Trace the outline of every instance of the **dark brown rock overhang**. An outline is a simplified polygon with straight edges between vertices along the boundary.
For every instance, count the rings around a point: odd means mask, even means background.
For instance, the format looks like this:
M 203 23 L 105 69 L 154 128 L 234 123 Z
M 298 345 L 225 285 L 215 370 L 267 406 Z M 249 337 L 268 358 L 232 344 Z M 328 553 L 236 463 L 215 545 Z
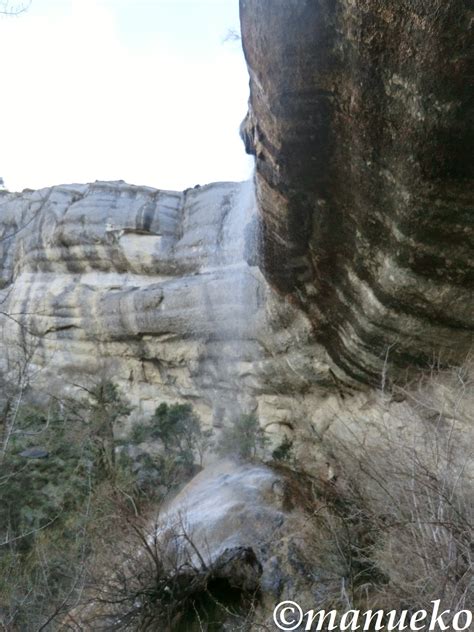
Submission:
M 345 375 L 366 382 L 377 382 L 385 367 L 400 375 L 408 368 L 434 362 L 461 363 L 472 346 L 473 318 L 473 95 L 473 4 L 465 0 L 403 0 L 388 3 L 384 0 L 240 0 L 242 39 L 250 76 L 249 111 L 241 129 L 247 151 L 256 155 L 256 180 L 260 217 L 260 265 L 272 285 L 310 315 L 316 334 Z

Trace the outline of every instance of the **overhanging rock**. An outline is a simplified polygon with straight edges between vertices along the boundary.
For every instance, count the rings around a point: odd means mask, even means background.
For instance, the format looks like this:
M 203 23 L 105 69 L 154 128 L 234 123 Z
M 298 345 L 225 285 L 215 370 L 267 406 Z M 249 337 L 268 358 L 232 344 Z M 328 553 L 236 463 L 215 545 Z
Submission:
M 334 361 L 351 377 L 364 381 L 378 380 L 384 365 L 400 369 L 433 361 L 461 362 L 472 344 L 473 207 L 473 103 L 472 99 L 473 23 L 472 5 L 461 0 L 405 1 L 390 3 L 380 0 L 240 0 L 243 45 L 250 74 L 249 113 L 241 129 L 248 152 L 256 154 L 257 190 L 262 236 L 261 266 L 272 285 L 309 314 L 316 333 Z

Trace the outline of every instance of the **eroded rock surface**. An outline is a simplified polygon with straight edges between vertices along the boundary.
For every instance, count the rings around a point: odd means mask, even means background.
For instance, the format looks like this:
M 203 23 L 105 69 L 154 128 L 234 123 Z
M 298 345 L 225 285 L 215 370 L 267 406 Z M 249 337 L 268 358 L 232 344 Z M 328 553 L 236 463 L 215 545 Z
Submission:
M 148 414 L 162 401 L 190 401 L 207 422 L 219 423 L 239 410 L 257 410 L 264 424 L 284 424 L 295 415 L 305 417 L 309 414 L 302 397 L 324 385 L 333 385 L 325 350 L 314 341 L 309 320 L 270 288 L 259 271 L 245 262 L 244 253 L 252 243 L 252 184 L 220 183 L 179 193 L 117 183 L 98 183 L 87 185 L 69 185 L 20 194 L 3 194 L 0 200 L 0 252 L 3 367 L 14 369 L 17 356 L 32 355 L 30 369 L 36 390 L 44 393 L 73 390 L 78 385 L 88 387 L 103 375 L 120 385 L 141 414 Z
M 401 2 L 388 8 L 381 0 L 296 1 L 292 0 L 240 0 L 243 43 L 250 74 L 250 111 L 242 130 L 247 150 L 256 155 L 256 184 L 260 223 L 241 210 L 253 206 L 251 186 L 226 182 L 176 193 L 118 183 L 61 186 L 20 194 L 0 193 L 0 266 L 3 366 L 13 365 L 15 352 L 34 349 L 35 379 L 53 389 L 84 385 L 104 373 L 124 388 L 145 414 L 161 401 L 189 400 L 207 420 L 218 424 L 230 410 L 257 410 L 263 424 L 287 426 L 312 419 L 341 381 L 386 383 L 393 366 L 400 372 L 433 361 L 460 364 L 472 345 L 472 163 L 468 154 L 472 138 L 472 113 L 467 68 L 472 52 L 472 13 L 463 1 Z
M 349 375 L 361 381 L 377 381 L 383 366 L 403 368 L 425 363 L 436 354 L 447 362 L 460 362 L 472 344 L 473 218 L 473 104 L 472 100 L 473 18 L 472 4 L 463 0 L 403 1 L 389 4 L 384 0 L 240 0 L 243 45 L 250 73 L 250 109 L 242 131 L 247 150 L 256 155 L 257 191 L 262 228 L 261 264 L 268 279 L 282 294 L 298 302 L 309 315 L 319 338 L 334 361 Z

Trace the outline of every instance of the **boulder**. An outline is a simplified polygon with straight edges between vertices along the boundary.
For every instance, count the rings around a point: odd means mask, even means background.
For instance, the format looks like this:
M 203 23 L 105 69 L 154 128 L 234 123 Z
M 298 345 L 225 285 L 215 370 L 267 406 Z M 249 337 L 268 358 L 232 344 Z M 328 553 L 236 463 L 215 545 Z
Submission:
M 26 449 L 19 453 L 19 456 L 26 458 L 35 459 L 41 459 L 49 457 L 49 452 L 41 447 L 33 447 Z

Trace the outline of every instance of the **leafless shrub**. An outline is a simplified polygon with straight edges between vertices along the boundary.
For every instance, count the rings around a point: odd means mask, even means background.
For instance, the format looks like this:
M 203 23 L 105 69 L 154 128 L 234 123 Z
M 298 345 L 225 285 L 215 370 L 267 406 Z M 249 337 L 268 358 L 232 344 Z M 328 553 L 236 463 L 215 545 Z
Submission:
M 164 527 L 157 519 L 153 525 L 135 520 L 128 522 L 128 536 L 121 539 L 115 550 L 110 552 L 114 563 L 106 565 L 103 574 L 95 576 L 89 588 L 87 600 L 81 609 L 81 621 L 96 630 L 140 630 L 185 631 L 210 629 L 209 624 L 225 619 L 232 626 L 225 629 L 240 630 L 249 630 L 261 568 L 251 549 L 226 550 L 217 560 L 213 560 L 197 547 L 183 517 L 179 516 L 175 524 Z M 96 561 L 95 568 L 101 567 Z
M 335 569 L 334 590 L 330 598 L 349 607 L 404 609 L 430 609 L 431 601 L 440 599 L 443 607 L 454 612 L 472 606 L 474 557 L 474 497 L 472 453 L 473 425 L 468 416 L 465 400 L 473 385 L 466 368 L 441 372 L 433 370 L 416 383 L 396 391 L 398 402 L 401 394 L 406 403 L 381 418 L 370 435 L 364 434 L 355 422 L 342 422 L 344 433 L 328 432 L 323 440 L 338 471 L 338 476 L 324 484 L 316 484 L 316 519 L 320 526 L 317 545 Z
M 2 0 L 0 3 L 0 14 L 12 16 L 18 15 L 26 11 L 29 7 L 31 3 L 31 0 L 23 2 L 11 2 L 8 0 Z

